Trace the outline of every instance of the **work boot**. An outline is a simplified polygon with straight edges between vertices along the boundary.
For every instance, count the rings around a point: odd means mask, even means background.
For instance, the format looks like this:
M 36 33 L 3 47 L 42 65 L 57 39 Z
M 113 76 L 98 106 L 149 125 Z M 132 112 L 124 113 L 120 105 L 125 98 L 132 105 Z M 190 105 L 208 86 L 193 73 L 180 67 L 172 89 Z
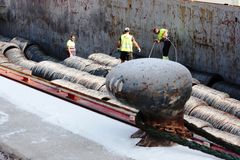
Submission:
M 168 56 L 163 56 L 163 58 L 161 59 L 165 60 L 169 60 Z

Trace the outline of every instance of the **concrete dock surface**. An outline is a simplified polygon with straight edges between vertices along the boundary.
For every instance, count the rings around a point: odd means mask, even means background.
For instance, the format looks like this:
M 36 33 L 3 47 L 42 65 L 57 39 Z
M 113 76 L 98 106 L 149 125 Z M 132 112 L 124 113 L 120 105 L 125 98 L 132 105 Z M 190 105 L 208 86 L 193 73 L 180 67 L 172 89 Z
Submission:
M 15 105 L 10 102 L 6 99 L 0 97 L 0 150 L 6 154 L 11 156 L 9 157 L 5 156 L 5 159 L 19 159 L 23 160 L 27 159 L 36 160 L 97 160 L 129 160 L 129 158 L 119 156 L 104 149 L 104 147 L 78 135 L 76 135 L 68 131 L 61 128 L 42 121 L 39 117 L 30 113 L 26 112 L 16 108 Z M 0 154 L 0 159 L 4 158 L 3 154 Z

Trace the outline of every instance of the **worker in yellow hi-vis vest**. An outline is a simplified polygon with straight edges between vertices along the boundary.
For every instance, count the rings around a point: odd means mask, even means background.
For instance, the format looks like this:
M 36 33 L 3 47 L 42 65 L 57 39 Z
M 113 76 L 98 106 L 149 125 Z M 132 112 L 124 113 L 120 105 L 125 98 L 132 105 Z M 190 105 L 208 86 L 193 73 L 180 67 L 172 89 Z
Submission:
M 73 35 L 72 34 L 70 38 L 67 42 L 67 53 L 68 57 L 75 56 L 76 56 L 76 52 L 75 43 L 76 37 Z
M 158 43 L 162 42 L 164 43 L 163 48 L 163 59 L 165 60 L 169 60 L 168 55 L 171 44 L 171 43 L 168 38 L 168 30 L 164 28 L 158 29 L 160 28 L 154 28 L 153 31 L 153 33 L 157 34 L 157 40 L 156 38 L 154 42 Z
M 138 50 L 138 52 L 141 52 L 141 48 L 140 47 L 133 36 L 133 35 L 130 34 L 130 30 L 127 26 L 124 30 L 124 32 L 119 39 L 118 44 L 119 52 L 120 50 L 120 55 L 121 63 L 126 62 L 124 61 L 133 59 L 133 44 Z

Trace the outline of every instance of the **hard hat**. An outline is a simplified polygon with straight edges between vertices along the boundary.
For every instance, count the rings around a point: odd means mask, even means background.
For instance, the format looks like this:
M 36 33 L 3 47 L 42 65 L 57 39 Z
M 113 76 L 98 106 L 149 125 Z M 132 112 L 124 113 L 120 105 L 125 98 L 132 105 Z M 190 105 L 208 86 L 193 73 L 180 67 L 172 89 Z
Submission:
M 155 32 L 160 29 L 157 28 L 156 26 L 155 29 L 154 27 L 152 31 Z
M 123 30 L 126 31 L 130 31 L 130 29 L 131 28 L 127 27 Z

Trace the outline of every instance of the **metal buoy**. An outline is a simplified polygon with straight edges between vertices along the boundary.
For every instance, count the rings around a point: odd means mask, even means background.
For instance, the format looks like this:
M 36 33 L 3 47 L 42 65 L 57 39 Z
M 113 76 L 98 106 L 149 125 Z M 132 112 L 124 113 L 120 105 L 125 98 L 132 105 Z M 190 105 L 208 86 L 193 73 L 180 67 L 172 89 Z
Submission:
M 106 83 L 108 91 L 113 95 L 120 101 L 140 110 L 143 113 L 152 117 L 157 117 L 161 116 L 166 117 L 170 117 L 175 115 L 182 111 L 185 103 L 189 98 L 191 93 L 192 85 L 192 78 L 190 72 L 182 65 L 178 63 L 171 61 L 165 61 L 160 59 L 150 58 L 144 59 L 139 59 L 126 62 L 121 64 L 117 66 L 107 75 L 106 79 Z
M 144 58 L 142 59 L 132 60 L 121 64 L 112 69 L 112 71 L 107 75 L 106 80 L 106 84 L 108 91 L 120 101 L 133 107 L 139 110 L 143 116 L 146 123 L 155 126 L 162 128 L 167 127 L 172 127 L 179 130 L 185 131 L 183 122 L 183 118 L 184 104 L 189 98 L 191 94 L 192 86 L 192 80 L 191 73 L 182 65 L 173 61 L 169 61 L 153 58 Z

